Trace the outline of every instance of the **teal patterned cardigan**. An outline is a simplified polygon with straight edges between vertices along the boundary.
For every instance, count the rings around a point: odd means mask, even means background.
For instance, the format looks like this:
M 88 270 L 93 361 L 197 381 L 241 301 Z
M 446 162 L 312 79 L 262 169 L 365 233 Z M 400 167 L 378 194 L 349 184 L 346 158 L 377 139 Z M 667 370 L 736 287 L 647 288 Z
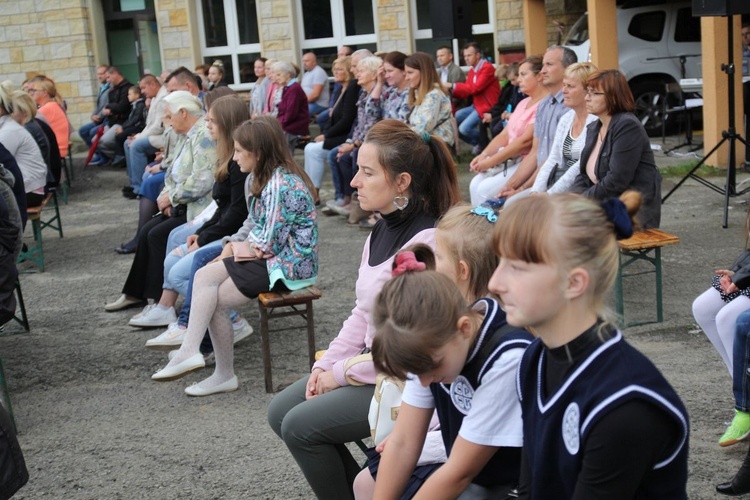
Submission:
M 318 266 L 318 238 L 317 215 L 313 199 L 304 181 L 298 176 L 289 172 L 283 167 L 277 167 L 269 181 L 263 189 L 259 198 L 253 197 L 250 202 L 249 217 L 255 222 L 246 239 L 255 247 L 274 256 L 266 260 L 271 289 L 279 279 L 291 290 L 297 290 L 314 284 L 317 276 Z

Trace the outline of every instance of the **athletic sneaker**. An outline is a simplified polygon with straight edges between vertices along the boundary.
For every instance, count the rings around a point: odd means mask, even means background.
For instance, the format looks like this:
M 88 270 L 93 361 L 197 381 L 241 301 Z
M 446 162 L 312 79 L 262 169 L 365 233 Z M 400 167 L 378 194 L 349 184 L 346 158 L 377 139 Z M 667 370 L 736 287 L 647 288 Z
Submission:
M 146 328 L 167 326 L 177 321 L 177 317 L 174 308 L 172 307 L 165 309 L 158 305 L 154 305 L 148 310 L 144 309 L 144 312 L 131 319 L 128 324 L 131 326 L 142 327 Z
M 180 328 L 177 322 L 174 322 L 169 324 L 168 328 L 158 336 L 147 341 L 145 345 L 148 347 L 155 348 L 181 346 L 187 332 L 187 328 Z
M 232 323 L 233 333 L 233 343 L 235 344 L 248 336 L 253 333 L 253 328 L 244 318 L 240 318 L 237 322 Z
M 744 440 L 750 436 L 750 413 L 735 410 L 735 415 L 731 423 L 719 441 L 719 445 L 722 447 L 730 446 Z

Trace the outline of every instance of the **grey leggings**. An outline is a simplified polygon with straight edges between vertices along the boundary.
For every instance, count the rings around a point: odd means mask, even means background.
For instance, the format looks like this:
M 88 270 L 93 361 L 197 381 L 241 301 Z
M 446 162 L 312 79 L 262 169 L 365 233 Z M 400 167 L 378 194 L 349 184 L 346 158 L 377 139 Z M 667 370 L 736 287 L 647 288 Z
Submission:
M 274 432 L 281 437 L 299 466 L 317 497 L 326 500 L 353 498 L 352 486 L 354 479 L 360 470 L 360 466 L 354 459 L 344 444 L 368 437 L 370 433 L 368 419 L 369 406 L 374 392 L 374 386 L 345 386 L 308 400 L 304 399 L 307 376 L 281 391 L 271 402 L 268 411 L 268 421 Z

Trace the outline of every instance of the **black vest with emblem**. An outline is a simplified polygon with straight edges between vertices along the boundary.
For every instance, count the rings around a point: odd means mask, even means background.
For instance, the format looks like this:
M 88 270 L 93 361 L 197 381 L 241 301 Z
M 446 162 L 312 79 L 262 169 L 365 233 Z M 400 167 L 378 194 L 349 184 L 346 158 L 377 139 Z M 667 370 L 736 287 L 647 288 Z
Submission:
M 451 384 L 431 384 L 430 389 L 433 395 L 440 422 L 442 435 L 447 454 L 450 456 L 453 443 L 458 436 L 464 417 L 471 409 L 472 396 L 482 383 L 482 379 L 504 352 L 515 348 L 526 349 L 533 339 L 530 333 L 507 324 L 504 313 L 495 301 L 488 299 L 480 299 L 486 306 L 485 318 L 470 356 L 459 377 Z M 521 452 L 521 447 L 500 447 L 472 482 L 487 487 L 499 485 L 517 486 L 519 480 Z M 496 401 L 498 405 L 517 402 Z
M 525 353 L 518 374 L 518 385 L 523 413 L 524 453 L 531 471 L 531 499 L 572 498 L 582 465 L 587 436 L 591 429 L 612 410 L 633 399 L 639 399 L 654 405 L 670 416 L 679 430 L 679 438 L 665 453 L 642 480 L 635 498 L 686 499 L 687 463 L 689 429 L 686 409 L 672 387 L 649 360 L 624 340 L 621 333 L 616 331 L 613 337 L 592 347 L 583 360 L 552 395 L 542 394 L 545 351 L 540 340 L 535 340 Z

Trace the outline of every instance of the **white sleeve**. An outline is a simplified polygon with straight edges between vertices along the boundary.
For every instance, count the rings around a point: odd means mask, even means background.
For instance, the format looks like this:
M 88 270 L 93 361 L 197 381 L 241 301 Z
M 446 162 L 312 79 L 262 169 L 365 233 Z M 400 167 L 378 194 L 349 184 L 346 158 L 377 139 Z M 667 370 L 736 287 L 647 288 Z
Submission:
M 430 409 L 435 408 L 435 403 L 433 395 L 429 388 L 421 385 L 418 378 L 414 375 L 408 374 L 401 401 L 418 408 Z
M 551 172 L 555 165 L 559 165 L 562 160 L 562 153 L 563 143 L 572 123 L 572 121 L 575 116 L 575 111 L 571 109 L 560 118 L 556 131 L 553 143 L 549 151 L 549 155 L 545 162 L 540 168 L 533 185 L 531 189 L 532 192 L 543 192 L 547 191 L 547 183 Z
M 574 182 L 580 171 L 580 159 L 574 163 L 552 187 L 548 191 L 548 195 L 569 192 Z M 588 126 L 589 124 L 598 118 L 594 115 L 588 115 L 587 119 L 582 131 L 580 139 L 585 145 Z
M 482 379 L 482 383 L 473 396 L 471 409 L 468 414 L 463 420 L 459 435 L 466 440 L 475 444 L 487 446 L 494 446 L 519 447 L 523 445 L 522 419 L 521 405 L 516 392 L 516 373 L 524 352 L 523 348 L 515 348 L 504 352 Z

